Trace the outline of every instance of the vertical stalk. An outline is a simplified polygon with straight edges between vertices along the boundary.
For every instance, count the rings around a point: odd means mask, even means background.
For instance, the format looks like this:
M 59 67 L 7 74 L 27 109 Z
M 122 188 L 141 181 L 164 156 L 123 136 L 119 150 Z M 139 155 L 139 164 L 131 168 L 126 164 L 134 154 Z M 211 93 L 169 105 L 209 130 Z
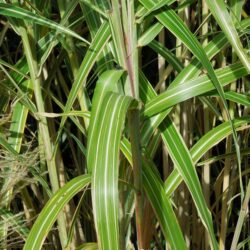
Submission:
M 33 39 L 32 31 L 27 32 L 25 28 L 21 27 L 20 30 L 20 34 L 22 38 L 24 50 L 29 68 L 31 80 L 32 80 L 34 88 L 34 94 L 37 106 L 38 112 L 45 112 L 44 104 L 41 87 L 41 80 L 38 76 L 38 67 L 36 59 L 35 46 Z M 54 157 L 52 152 L 53 148 L 50 140 L 50 136 L 48 128 L 47 119 L 41 116 L 39 122 L 39 127 L 44 145 L 46 160 L 47 165 L 49 174 L 52 191 L 55 192 L 59 189 L 59 184 L 57 170 Z M 64 215 L 61 213 L 58 218 L 58 226 L 59 234 L 62 246 L 65 246 L 67 242 L 66 224 L 65 223 Z
M 222 199 L 222 206 L 221 225 L 220 238 L 219 242 L 219 246 L 221 250 L 225 249 L 226 236 L 228 221 L 228 203 L 227 205 L 228 197 L 228 192 L 230 181 L 230 177 L 231 159 L 229 158 L 228 157 L 225 161 L 224 171 L 223 176 L 223 186 L 222 190 L 223 194 Z M 231 152 L 232 148 L 232 138 L 230 137 L 227 138 L 226 147 L 226 154 Z
M 134 0 L 128 0 L 124 1 L 112 0 L 112 11 L 110 17 L 111 32 L 116 50 L 116 56 L 120 65 L 127 70 L 128 76 L 127 81 L 129 84 L 129 94 L 136 99 L 139 99 L 138 63 L 137 34 L 136 24 L 135 19 Z M 142 177 L 142 167 L 140 143 L 140 122 L 139 109 L 135 108 L 128 112 L 128 117 L 130 130 L 133 165 L 134 186 L 136 190 L 135 195 L 135 205 L 136 225 L 138 245 L 138 249 L 143 249 L 143 235 L 142 228 L 143 208 L 144 204 L 143 200 Z
M 165 58 L 163 57 L 159 54 L 158 57 L 158 69 L 160 88 L 160 92 L 164 92 L 166 88 L 165 83 L 165 79 L 163 83 L 162 84 L 161 79 L 163 79 L 163 75 L 165 70 Z M 168 155 L 167 150 L 165 145 L 163 143 L 162 147 L 163 167 L 164 181 L 167 177 L 169 172 L 168 159 Z M 160 33 L 158 38 L 160 43 L 164 45 L 165 43 L 165 29 L 163 29 Z M 170 70 L 169 72 L 171 72 Z
M 130 129 L 131 141 L 131 146 L 133 166 L 133 170 L 134 184 L 136 190 L 135 201 L 136 225 L 138 245 L 138 249 L 144 249 L 143 234 L 142 226 L 144 201 L 143 193 L 142 176 L 142 160 L 140 142 L 140 113 L 138 108 L 130 110 L 128 116 Z M 137 30 L 136 26 L 135 17 L 134 0 L 127 0 L 127 18 L 124 23 L 128 27 L 123 27 L 125 39 L 126 52 L 127 56 L 126 62 L 127 66 L 128 74 L 132 96 L 139 101 L 139 90 L 138 67 L 138 60 L 137 37 Z
M 71 70 L 74 78 L 73 80 L 76 80 L 80 65 L 73 38 L 71 36 L 67 36 L 66 38 L 66 42 L 68 46 L 67 48 L 67 52 L 69 60 Z M 62 184 L 65 184 L 66 180 L 65 173 L 65 168 L 62 159 L 60 149 L 58 148 L 56 153 L 56 157 L 55 159 L 59 168 L 60 172 L 59 173 L 59 179 Z M 78 101 L 80 105 L 82 111 L 86 111 L 88 110 L 87 103 L 87 97 L 85 92 L 83 88 L 79 91 L 78 97 Z M 71 219 L 73 218 L 75 207 L 73 200 L 72 202 L 71 202 L 65 206 L 65 212 L 68 223 L 66 224 L 70 225 Z M 67 10 L 67 6 L 70 5 L 70 1 L 66 0 L 66 1 L 59 0 L 57 1 L 60 13 L 60 14 L 62 20 Z M 74 240 L 71 245 L 71 247 L 74 247 L 80 243 L 81 239 L 77 238 L 77 236 L 75 235 L 83 235 L 83 232 L 79 232 L 82 231 L 77 226 L 77 221 L 75 224 L 75 229 L 77 233 L 75 234 Z M 89 124 L 89 119 L 83 118 L 84 122 L 84 126 L 87 131 Z M 66 21 L 65 25 L 69 25 L 68 21 Z M 83 168 L 79 173 L 84 172 Z M 55 131 L 55 127 L 53 130 Z
M 180 188 L 179 197 L 179 208 L 180 222 L 185 238 L 187 247 L 190 247 L 191 242 L 190 238 L 190 219 L 189 221 L 191 209 L 189 201 L 190 201 L 190 197 L 189 193 L 185 184 L 181 184 L 179 188 Z M 180 131 L 187 146 L 188 147 L 190 146 L 191 132 L 192 131 L 190 127 L 190 121 L 189 117 L 191 117 L 192 102 L 191 100 L 187 100 L 186 102 L 181 104 L 180 107 Z M 178 13 L 187 27 L 190 27 L 190 15 L 189 13 L 190 9 L 191 8 L 187 7 L 182 10 Z M 187 59 L 189 53 L 185 53 L 185 58 L 181 58 L 185 66 L 189 63 Z M 181 44 L 179 53 L 182 57 L 184 53 L 184 48 Z
M 221 220 L 220 229 L 219 244 L 219 248 L 222 250 L 226 249 L 225 248 L 225 244 L 227 227 L 228 220 L 227 215 L 228 217 L 228 207 L 227 203 L 228 199 L 228 192 L 230 176 L 231 161 L 230 159 L 226 159 L 225 161 L 223 173 L 222 195 L 222 199 Z M 229 136 L 226 141 L 226 153 L 230 153 L 232 149 L 232 140 L 231 136 Z M 224 106 L 221 101 L 219 101 L 219 105 L 220 105 L 223 118 L 226 121 L 228 121 L 227 111 L 225 110 Z M 222 59 L 221 65 L 222 69 L 226 64 L 226 59 L 223 54 Z
M 132 109 L 128 111 L 128 118 L 130 130 L 131 149 L 132 153 L 133 173 L 135 192 L 135 203 L 136 223 L 137 237 L 138 245 L 138 249 L 144 249 L 143 242 L 143 233 L 142 228 L 143 214 L 143 204 L 144 204 L 143 200 L 142 173 L 142 160 L 140 144 L 140 121 L 139 110 L 135 108 Z
M 169 64 L 165 70 L 165 66 L 166 64 L 165 62 L 165 58 L 163 57 L 159 54 L 158 57 L 158 70 L 159 78 L 158 76 L 159 82 L 156 86 L 155 90 L 157 91 L 158 89 L 157 90 L 158 85 L 159 87 L 160 92 L 164 92 L 166 88 L 165 82 L 165 78 L 171 73 L 172 69 L 172 65 Z M 163 168 L 163 172 L 164 180 L 166 179 L 168 175 L 170 170 L 169 167 L 168 154 L 167 149 L 164 143 L 162 145 L 162 152 Z M 164 45 L 165 43 L 165 29 L 163 29 L 160 33 L 158 37 L 159 42 Z M 165 248 L 167 250 L 169 249 L 169 246 L 167 242 L 166 241 Z
M 239 216 L 235 230 L 235 232 L 233 238 L 232 244 L 230 249 L 233 250 L 237 249 L 237 245 L 241 231 L 243 224 L 245 218 L 248 212 L 248 208 L 250 196 L 250 180 L 248 183 L 247 190 L 245 196 L 240 212 Z
M 210 166 L 209 164 L 205 164 L 202 171 L 202 186 L 205 199 L 207 203 L 208 209 L 210 206 Z M 208 132 L 210 129 L 210 125 L 209 123 L 210 119 L 209 110 L 207 106 L 208 105 L 204 105 L 204 115 L 203 119 L 204 123 L 204 134 Z M 202 23 L 206 20 L 209 13 L 209 10 L 205 0 L 202 0 Z M 209 234 L 208 234 L 207 230 L 204 230 L 205 237 L 204 242 L 204 248 L 205 250 L 209 250 L 210 240 Z M 205 37 L 208 33 L 208 21 L 206 21 L 203 25 L 201 29 L 201 35 Z M 203 42 L 203 47 L 204 47 L 208 44 L 208 40 L 206 37 Z M 209 158 L 210 154 L 209 150 L 204 156 L 205 158 Z
M 74 79 L 75 80 L 77 76 L 79 67 L 80 67 L 80 64 L 78 60 L 78 56 L 76 50 L 76 49 L 73 38 L 70 36 L 66 36 L 66 42 L 68 46 L 67 49 L 67 53 L 69 58 L 70 66 Z M 78 100 L 82 111 L 87 111 L 88 109 L 87 101 L 87 97 L 85 92 L 83 88 L 81 89 L 80 90 L 78 96 Z M 67 10 L 67 5 L 71 4 L 69 3 L 71 2 L 67 0 L 65 1 L 59 0 L 57 1 L 60 13 L 61 19 L 63 18 Z M 83 118 L 85 127 L 87 130 L 89 123 L 89 119 Z M 67 20 L 65 23 L 66 27 L 69 24 Z

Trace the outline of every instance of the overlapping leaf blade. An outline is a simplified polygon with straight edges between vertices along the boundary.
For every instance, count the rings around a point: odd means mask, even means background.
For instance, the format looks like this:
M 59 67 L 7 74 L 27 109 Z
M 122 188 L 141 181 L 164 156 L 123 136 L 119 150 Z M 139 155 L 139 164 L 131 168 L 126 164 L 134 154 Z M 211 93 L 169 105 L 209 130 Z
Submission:
M 64 112 L 69 112 L 73 104 L 76 99 L 78 94 L 81 87 L 84 87 L 86 79 L 87 79 L 88 75 L 97 59 L 103 48 L 104 48 L 110 37 L 110 31 L 109 26 L 107 22 L 104 22 L 99 29 L 89 48 L 79 69 L 78 75 L 73 85 L 68 97 L 67 102 L 65 106 Z M 62 129 L 66 120 L 66 117 L 63 117 L 60 124 L 60 128 Z
M 88 44 L 89 44 L 89 42 L 73 31 L 57 23 L 42 16 L 40 16 L 29 11 L 25 9 L 19 7 L 12 4 L 0 3 L 0 13 L 1 15 L 8 16 L 25 20 L 32 22 L 34 22 L 40 25 L 43 25 L 56 30 L 74 37 Z
M 120 140 L 126 112 L 133 100 L 131 97 L 120 95 L 111 91 L 121 75 L 121 71 L 108 71 L 101 76 L 93 98 L 93 106 L 91 114 L 90 128 L 89 129 L 91 134 L 90 139 L 88 142 L 88 155 L 87 160 L 88 168 L 92 173 L 92 199 L 96 230 L 100 249 L 119 249 L 119 238 L 118 215 L 118 186 L 119 152 Z M 109 78 L 112 74 L 114 77 Z
M 145 191 L 155 212 L 156 215 L 161 226 L 161 228 L 172 249 L 178 250 L 181 249 L 187 249 L 181 230 L 174 212 L 171 205 L 169 198 L 165 194 L 162 188 L 162 182 L 159 176 L 156 175 L 152 169 L 152 162 L 149 162 L 144 159 L 143 164 L 144 165 L 143 170 L 143 183 Z
M 161 126 L 162 136 L 164 143 L 167 147 L 169 153 L 175 165 L 175 167 L 178 171 L 182 178 L 185 182 L 189 190 L 197 209 L 199 215 L 204 225 L 208 231 L 211 239 L 212 245 L 214 250 L 219 248 L 218 247 L 213 227 L 212 218 L 210 212 L 207 207 L 205 199 L 203 195 L 200 183 L 192 160 L 188 150 L 186 147 L 185 143 L 172 122 L 168 116 L 163 125 Z
M 169 87 L 169 89 L 176 86 L 184 83 L 188 81 L 193 78 L 197 77 L 201 72 L 202 64 L 197 58 L 193 58 L 190 64 L 181 71 L 174 80 Z M 210 59 L 218 53 L 222 49 L 227 45 L 228 45 L 228 41 L 223 33 L 221 33 L 214 38 L 205 48 L 206 54 Z M 151 136 L 156 127 L 157 127 L 167 114 L 170 114 L 171 108 L 166 110 L 165 115 L 162 113 L 158 115 L 154 115 L 154 116 L 150 118 L 150 122 L 151 126 L 144 126 L 144 131 L 142 134 L 142 141 L 147 142 Z M 140 93 L 142 99 L 146 102 L 151 101 L 154 97 L 153 90 L 146 78 L 141 74 L 141 78 Z M 250 25 L 250 18 L 242 20 L 238 27 L 242 27 L 240 28 L 245 29 Z M 152 98 L 146 98 L 149 94 Z M 161 105 L 162 109 L 165 105 Z
M 199 161 L 202 156 L 210 149 L 228 136 L 232 133 L 229 122 L 225 122 L 211 130 L 202 137 L 199 140 L 190 150 L 190 154 L 195 165 L 198 161 Z M 173 170 L 173 171 L 170 175 L 165 182 L 165 189 L 166 193 L 168 196 L 172 194 L 182 181 L 182 177 L 181 176 L 178 172 L 177 170 Z M 234 119 L 234 126 L 235 126 L 237 130 L 247 128 L 246 126 L 250 121 L 250 117 L 243 117 L 238 119 Z
M 160 178 L 156 172 L 156 167 L 153 162 L 148 159 L 147 160 L 145 156 L 143 159 L 143 167 L 142 171 L 143 179 L 143 188 L 149 200 L 157 218 L 161 227 L 161 229 L 165 237 L 168 241 L 172 248 L 173 249 L 186 249 L 185 242 L 174 212 L 173 211 L 169 198 L 164 193 L 162 189 L 163 184 Z M 132 160 L 131 147 L 129 141 L 124 137 L 120 146 L 121 150 L 127 159 L 132 166 Z
M 90 175 L 83 175 L 75 178 L 70 181 L 57 191 L 47 203 L 39 215 L 34 224 L 28 236 L 27 240 L 23 249 L 25 250 L 36 249 L 41 249 L 44 241 L 47 235 L 54 223 L 58 215 L 61 211 L 64 206 L 73 198 L 73 196 L 82 190 L 88 185 L 90 184 L 91 179 Z
M 242 63 L 246 68 L 250 73 L 250 64 L 249 57 L 245 51 L 244 50 L 233 22 L 230 15 L 227 10 L 225 2 L 222 0 L 206 0 L 207 4 L 208 4 L 209 8 L 217 22 L 220 26 L 228 40 L 234 49 Z
M 204 50 L 201 45 L 195 37 L 191 32 L 184 24 L 180 17 L 170 8 L 166 8 L 164 11 L 156 15 L 156 18 L 178 38 L 183 42 L 186 46 L 201 62 L 204 68 L 207 69 L 210 78 L 222 100 L 223 105 L 228 118 L 231 124 L 231 127 L 233 132 L 233 136 L 237 154 L 238 161 L 238 165 L 240 165 L 240 153 L 238 145 L 237 137 L 236 132 L 233 125 L 230 114 L 228 110 L 228 106 L 225 97 L 224 91 L 220 83 L 206 54 Z M 141 3 L 148 9 L 154 7 L 154 1 L 150 0 L 141 0 Z
M 175 167 L 185 182 L 189 190 L 201 219 L 204 225 L 207 229 L 209 233 L 211 240 L 213 249 L 218 249 L 217 241 L 216 240 L 211 216 L 210 212 L 207 207 L 205 199 L 203 195 L 201 187 L 192 159 L 183 139 L 180 134 L 175 127 L 175 126 L 168 116 L 166 118 L 160 127 L 160 131 L 162 132 L 162 137 L 163 141 L 167 148 L 170 156 L 175 165 Z M 156 95 L 151 88 L 149 99 Z
M 149 117 L 161 112 L 170 107 L 181 102 L 198 95 L 204 94 L 212 90 L 214 90 L 214 86 L 211 81 L 207 76 L 202 76 L 192 80 L 188 81 L 182 84 L 179 84 L 175 86 L 170 88 L 147 103 L 146 102 L 144 113 L 145 116 Z M 222 85 L 220 86 L 224 86 L 238 79 L 239 78 L 248 74 L 245 68 L 240 62 L 236 64 L 232 65 L 216 71 L 216 74 Z

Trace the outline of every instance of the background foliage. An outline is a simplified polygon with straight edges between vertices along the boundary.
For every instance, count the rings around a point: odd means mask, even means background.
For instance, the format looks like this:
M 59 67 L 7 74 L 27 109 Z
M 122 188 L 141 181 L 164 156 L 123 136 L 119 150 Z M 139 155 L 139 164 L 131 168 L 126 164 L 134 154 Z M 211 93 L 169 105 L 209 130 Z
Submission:
M 0 249 L 206 249 L 250 249 L 249 206 L 250 189 L 249 174 L 249 109 L 250 105 L 249 88 L 249 2 L 241 0 L 157 0 L 61 0 L 53 1 L 27 0 L 0 1 L 0 175 Z

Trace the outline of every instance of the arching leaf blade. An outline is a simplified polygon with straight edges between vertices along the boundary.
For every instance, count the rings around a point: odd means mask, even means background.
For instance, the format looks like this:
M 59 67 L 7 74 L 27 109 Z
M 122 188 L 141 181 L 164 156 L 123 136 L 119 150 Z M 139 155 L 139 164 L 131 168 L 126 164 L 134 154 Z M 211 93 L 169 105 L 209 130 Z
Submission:
M 227 10 L 225 2 L 222 0 L 206 0 L 208 6 L 214 17 L 219 25 L 223 31 L 228 40 L 234 49 L 239 58 L 242 63 L 246 68 L 249 73 L 250 71 L 250 64 L 249 57 L 246 52 L 245 52 L 241 42 L 238 34 L 231 17 L 228 11 Z
M 191 148 L 190 153 L 194 163 L 195 165 L 205 153 L 224 139 L 232 133 L 229 122 L 224 122 L 213 129 L 211 130 L 198 140 L 198 142 Z M 182 178 L 176 169 L 175 168 L 167 179 L 164 184 L 166 193 L 168 196 L 172 194 L 182 181 Z M 233 120 L 236 130 L 241 130 L 245 128 L 246 128 L 246 126 L 250 121 L 250 117 L 244 117 L 236 119 Z
M 170 245 L 172 249 L 187 249 L 182 233 L 175 214 L 172 208 L 169 198 L 165 194 L 160 177 L 151 170 L 153 163 L 148 161 L 144 159 L 143 162 L 143 181 L 144 189 L 153 208 L 156 216 L 160 224 L 165 237 Z
M 214 231 L 213 226 L 211 214 L 207 206 L 201 187 L 192 159 L 183 139 L 175 127 L 175 126 L 168 116 L 160 127 L 162 133 L 162 137 L 163 141 L 167 148 L 171 158 L 174 163 L 175 167 L 178 171 L 182 178 L 185 182 L 189 190 L 197 209 L 199 215 L 201 219 L 209 234 L 212 244 L 214 250 L 218 249 L 218 244 L 216 240 Z
M 74 37 L 82 41 L 87 44 L 89 44 L 89 42 L 73 31 L 57 23 L 42 16 L 36 14 L 23 8 L 16 6 L 12 4 L 0 3 L 0 14 L 6 16 L 8 16 L 25 20 L 36 23 L 40 25 L 43 25 L 66 34 Z
M 208 76 L 201 76 L 197 78 L 175 86 L 168 89 L 148 102 L 145 106 L 144 114 L 146 117 L 150 117 L 167 109 L 174 105 L 193 97 L 204 94 L 210 91 L 216 89 Z M 245 68 L 241 63 L 237 63 L 227 67 L 214 71 L 221 83 L 221 87 L 225 86 L 243 76 L 246 76 L 248 73 Z
M 75 178 L 70 181 L 57 191 L 47 203 L 39 215 L 34 224 L 29 234 L 26 242 L 23 249 L 25 250 L 36 249 L 41 249 L 44 241 L 51 228 L 56 220 L 57 216 L 61 211 L 64 206 L 73 198 L 73 196 L 82 190 L 90 184 L 91 179 L 90 175 L 83 175 Z
M 97 140 L 94 140 L 95 135 L 92 138 L 93 141 L 91 149 L 89 152 L 87 161 L 90 169 L 92 170 L 92 199 L 95 223 L 98 241 L 100 249 L 119 249 L 118 205 L 118 176 L 120 139 L 126 112 L 133 99 L 129 97 L 116 94 L 117 93 L 107 92 L 101 103 L 100 111 L 96 114 L 91 114 L 91 119 L 97 120 L 96 125 L 93 131 L 97 136 Z

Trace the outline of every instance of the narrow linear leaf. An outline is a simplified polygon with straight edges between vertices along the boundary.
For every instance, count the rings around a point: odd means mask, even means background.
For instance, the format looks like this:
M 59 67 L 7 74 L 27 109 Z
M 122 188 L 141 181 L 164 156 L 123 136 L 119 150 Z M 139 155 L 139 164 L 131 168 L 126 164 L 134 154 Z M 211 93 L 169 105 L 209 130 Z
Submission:
M 182 178 L 185 182 L 189 190 L 197 209 L 199 215 L 210 236 L 212 244 L 214 250 L 219 248 L 215 236 L 211 215 L 206 203 L 196 171 L 192 159 L 183 139 L 168 116 L 160 127 L 162 134 L 163 141 L 167 148 L 171 158 L 173 160 L 175 167 L 178 171 Z
M 234 102 L 238 104 L 245 105 L 243 106 L 250 107 L 250 96 L 248 94 L 244 94 L 238 93 L 231 91 L 227 91 L 229 92 L 225 92 L 226 99 Z
M 64 113 L 56 113 L 40 112 L 36 113 L 36 115 L 41 116 L 47 117 L 49 118 L 53 118 L 65 116 L 76 116 L 89 118 L 90 117 L 90 113 L 86 111 L 87 112 L 79 111 L 70 111 L 72 112 Z
M 174 212 L 173 211 L 170 200 L 165 194 L 165 190 L 162 190 L 162 181 L 156 173 L 157 170 L 152 161 L 150 161 L 144 157 L 143 160 L 143 187 L 158 220 L 162 231 L 164 235 L 173 249 L 187 249 L 184 239 Z M 132 159 L 131 146 L 129 141 L 124 137 L 120 146 L 123 153 L 128 161 L 132 166 Z
M 69 112 L 73 104 L 77 97 L 80 88 L 84 86 L 89 73 L 97 59 L 103 48 L 104 48 L 110 37 L 110 31 L 109 26 L 107 22 L 104 22 L 99 29 L 87 52 L 79 69 L 79 72 L 77 77 L 68 96 L 67 102 L 65 106 L 64 112 L 66 113 Z M 60 124 L 60 129 L 62 129 L 66 120 L 66 117 L 63 117 Z
M 40 25 L 43 25 L 61 32 L 72 36 L 82 41 L 87 44 L 90 44 L 87 40 L 83 38 L 73 31 L 53 21 L 29 11 L 25 9 L 19 7 L 12 4 L 0 3 L 0 14 L 6 16 L 8 16 L 25 20 L 36 23 Z
M 195 165 L 203 155 L 214 146 L 216 145 L 232 133 L 229 122 L 224 122 L 208 132 L 191 148 L 190 153 L 194 163 Z M 172 172 L 165 182 L 165 190 L 167 195 L 171 195 L 176 189 L 182 181 L 182 178 L 176 169 L 172 171 Z M 235 128 L 238 130 L 239 129 L 241 130 L 248 127 L 245 126 L 250 122 L 250 117 L 242 117 L 244 118 L 239 118 L 233 120 Z
M 237 138 L 236 132 L 234 128 L 228 108 L 228 106 L 225 97 L 224 91 L 217 77 L 206 53 L 196 38 L 191 32 L 184 24 L 180 17 L 171 9 L 166 7 L 166 9 L 155 17 L 178 38 L 184 43 L 187 47 L 201 62 L 204 68 L 207 69 L 209 77 L 210 77 L 212 82 L 214 86 L 221 98 L 227 117 L 230 122 L 233 133 L 233 137 L 237 154 L 238 162 L 239 167 L 240 165 L 240 153 Z M 154 7 L 154 1 L 150 0 L 139 0 L 147 9 Z M 244 66 L 247 63 L 244 61 Z
M 227 10 L 225 2 L 222 0 L 206 0 L 208 6 L 213 15 L 217 22 L 220 26 L 227 38 L 237 54 L 242 63 L 246 68 L 249 73 L 250 71 L 250 64 L 249 57 L 245 51 L 244 50 L 232 20 L 230 15 Z
M 219 155 L 217 155 L 213 157 L 207 159 L 198 163 L 197 166 L 202 166 L 206 164 L 211 164 L 221 160 L 228 159 L 228 158 L 233 159 L 236 157 L 236 153 L 235 151 L 230 153 Z M 244 156 L 249 155 L 250 153 L 250 148 L 248 148 L 244 150 L 241 150 L 241 155 Z
M 202 76 L 192 80 L 188 81 L 182 84 L 177 85 L 168 89 L 167 90 L 151 100 L 145 105 L 144 116 L 148 117 L 152 116 L 176 104 L 188 99 L 208 92 L 215 89 L 215 88 L 208 76 Z M 226 67 L 223 69 L 216 70 L 215 73 L 220 81 L 221 87 L 226 85 L 234 81 L 243 76 L 249 75 L 248 74 L 244 66 L 240 62 Z
M 54 223 L 58 215 L 61 211 L 64 206 L 74 197 L 74 195 L 81 191 L 85 188 L 90 184 L 91 179 L 90 175 L 83 175 L 75 178 L 70 181 L 57 191 L 47 203 L 39 215 L 34 224 L 29 234 L 26 242 L 23 249 L 26 250 L 34 249 L 38 250 L 42 248 L 43 243 L 46 237 Z
M 99 14 L 103 17 L 107 19 L 108 19 L 108 17 L 106 13 L 99 8 L 98 7 L 98 6 L 94 4 L 89 0 L 79 0 L 85 4 L 94 11 Z
M 143 162 L 143 183 L 145 191 L 155 212 L 155 213 L 160 224 L 165 237 L 173 250 L 187 249 L 182 233 L 175 214 L 172 208 L 170 201 L 165 194 L 160 177 L 152 171 L 151 161 L 150 163 L 144 159 Z
M 149 29 L 145 31 L 145 32 L 138 40 L 138 46 L 141 47 L 148 45 L 151 41 L 155 39 L 155 38 L 161 31 L 164 27 L 161 23 L 157 22 L 157 23 L 151 26 L 150 27 Z
M 144 19 L 152 13 L 157 11 L 158 10 L 159 10 L 165 6 L 168 6 L 175 2 L 177 0 L 163 0 L 159 1 L 155 3 L 148 9 L 147 7 L 146 10 L 142 9 L 141 11 L 142 15 L 138 15 L 139 18 L 140 16 L 139 22 Z

